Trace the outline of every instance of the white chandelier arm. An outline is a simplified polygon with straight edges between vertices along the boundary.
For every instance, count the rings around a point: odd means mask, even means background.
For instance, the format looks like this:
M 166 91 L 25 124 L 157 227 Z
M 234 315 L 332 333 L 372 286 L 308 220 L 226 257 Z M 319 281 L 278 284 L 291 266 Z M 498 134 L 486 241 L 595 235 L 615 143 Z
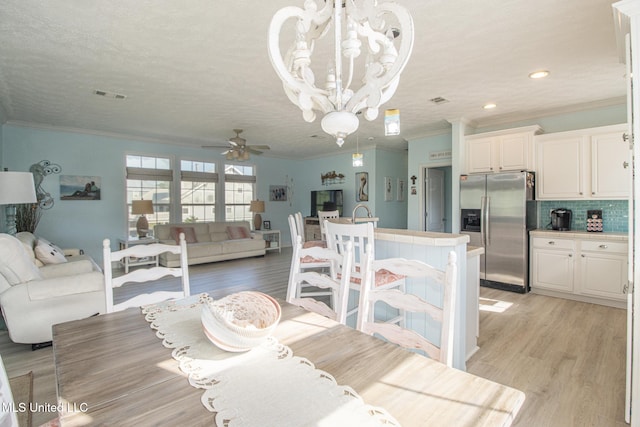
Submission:
M 374 60 L 370 63 L 363 79 L 363 86 L 354 95 L 346 105 L 346 110 L 356 112 L 366 108 L 364 115 L 367 120 L 374 120 L 378 115 L 378 107 L 389 100 L 393 95 L 398 87 L 400 74 L 404 69 L 412 51 L 413 43 L 413 21 L 407 10 L 398 4 L 389 2 L 376 5 L 365 2 L 365 6 L 359 10 L 354 6 L 353 16 L 356 20 L 360 19 L 358 27 L 358 33 L 367 38 L 370 55 Z M 397 20 L 402 39 L 398 51 L 384 32 L 384 21 L 380 18 L 387 13 L 393 14 Z M 378 59 L 376 53 L 380 54 Z M 382 53 L 379 52 L 382 46 Z
M 284 90 L 290 100 L 302 110 L 305 121 L 311 122 L 315 120 L 316 115 L 314 109 L 326 113 L 335 109 L 333 103 L 329 101 L 327 91 L 316 87 L 313 72 L 309 66 L 311 53 L 315 39 L 322 36 L 326 33 L 331 16 L 332 7 L 325 7 L 318 13 L 315 1 L 309 0 L 305 2 L 305 9 L 294 6 L 285 7 L 276 12 L 270 24 L 268 46 L 271 63 L 283 83 Z M 293 18 L 297 19 L 296 28 L 297 34 L 293 46 L 288 49 L 286 57 L 283 59 L 280 49 L 280 34 L 286 21 Z M 310 43 L 312 48 L 307 47 Z

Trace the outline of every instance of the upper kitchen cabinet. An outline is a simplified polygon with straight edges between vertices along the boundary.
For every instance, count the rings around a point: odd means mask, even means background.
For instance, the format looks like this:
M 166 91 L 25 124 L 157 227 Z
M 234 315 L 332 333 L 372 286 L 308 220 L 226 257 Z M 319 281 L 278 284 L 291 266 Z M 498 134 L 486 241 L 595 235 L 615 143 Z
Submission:
M 520 128 L 497 131 L 466 136 L 465 140 L 466 154 L 466 173 L 492 173 L 510 171 L 533 170 L 534 166 L 533 136 L 541 131 L 540 126 L 529 126 Z
M 537 160 L 536 193 L 537 200 L 614 199 L 627 199 L 630 194 L 630 155 L 629 144 L 623 140 L 623 135 L 628 127 L 624 124 L 535 136 L 534 141 Z

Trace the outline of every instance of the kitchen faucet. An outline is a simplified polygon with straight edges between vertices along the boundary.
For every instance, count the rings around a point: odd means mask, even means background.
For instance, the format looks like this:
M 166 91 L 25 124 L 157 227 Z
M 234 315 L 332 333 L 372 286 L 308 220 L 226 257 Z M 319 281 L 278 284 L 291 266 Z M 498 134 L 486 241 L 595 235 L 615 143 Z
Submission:
M 368 218 L 372 218 L 372 216 L 371 212 L 369 208 L 366 204 L 360 203 L 354 207 L 352 214 L 352 223 L 355 223 L 356 215 L 356 211 L 361 207 L 366 209 Z

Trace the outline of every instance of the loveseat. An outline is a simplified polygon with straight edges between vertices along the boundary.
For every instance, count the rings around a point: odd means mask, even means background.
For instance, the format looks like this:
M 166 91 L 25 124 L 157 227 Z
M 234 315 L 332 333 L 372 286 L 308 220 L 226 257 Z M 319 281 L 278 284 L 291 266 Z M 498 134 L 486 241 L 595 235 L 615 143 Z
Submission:
M 22 232 L 14 236 L 0 233 L 0 306 L 11 340 L 16 343 L 37 344 L 52 341 L 52 328 L 54 324 L 85 318 L 105 311 L 104 277 L 98 265 L 88 256 L 79 254 L 78 250 L 69 252 L 72 256 L 65 256 L 61 249 L 44 239 L 40 239 L 28 232 Z
M 154 226 L 154 237 L 162 243 L 175 244 L 181 231 L 186 235 L 188 261 L 189 265 L 264 255 L 266 251 L 265 241 L 259 236 L 251 235 L 249 221 L 229 221 L 225 222 L 184 223 L 168 224 L 162 224 Z M 179 267 L 179 256 L 171 253 L 160 254 L 159 263 L 164 266 L 171 267 Z

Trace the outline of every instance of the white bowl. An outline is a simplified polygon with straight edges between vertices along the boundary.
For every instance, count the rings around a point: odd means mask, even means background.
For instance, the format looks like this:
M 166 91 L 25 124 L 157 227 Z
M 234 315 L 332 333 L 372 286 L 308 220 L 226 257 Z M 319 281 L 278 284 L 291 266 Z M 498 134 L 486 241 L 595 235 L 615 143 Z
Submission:
M 205 334 L 210 341 L 223 350 L 233 352 L 247 351 L 261 344 L 273 331 L 281 319 L 281 308 L 276 300 L 263 293 L 250 291 L 232 294 L 208 304 L 203 305 L 201 316 L 201 320 Z

